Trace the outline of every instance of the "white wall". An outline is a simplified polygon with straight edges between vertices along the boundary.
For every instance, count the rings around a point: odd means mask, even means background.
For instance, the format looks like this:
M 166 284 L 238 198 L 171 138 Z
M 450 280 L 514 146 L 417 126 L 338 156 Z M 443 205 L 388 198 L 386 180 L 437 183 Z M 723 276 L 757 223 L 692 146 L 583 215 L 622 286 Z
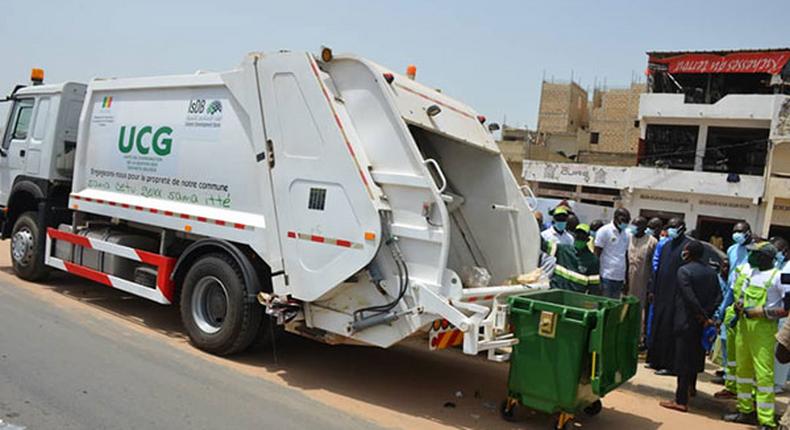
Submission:
M 533 181 L 601 187 L 623 190 L 636 189 L 703 194 L 726 197 L 733 196 L 754 199 L 762 198 L 764 191 L 764 181 L 762 176 L 740 175 L 740 183 L 728 183 L 726 179 L 727 175 L 722 173 L 686 171 L 661 168 L 643 167 L 619 167 L 566 163 L 558 163 L 530 160 L 524 160 L 523 171 L 523 178 L 528 181 Z
M 755 231 L 760 231 L 762 222 L 762 206 L 754 204 L 751 199 L 719 197 L 715 196 L 645 190 L 635 190 L 631 193 L 625 193 L 623 201 L 624 206 L 630 210 L 634 216 L 642 209 L 683 213 L 689 230 L 696 228 L 699 216 L 709 216 L 748 221 Z
M 713 104 L 698 104 L 684 103 L 684 94 L 671 94 L 645 93 L 640 96 L 639 117 L 640 121 L 655 122 L 650 119 L 664 118 L 687 119 L 697 121 L 701 119 L 714 120 L 725 120 L 729 122 L 733 120 L 740 120 L 753 121 L 757 120 L 768 121 L 764 126 L 767 128 L 771 121 L 778 98 L 786 97 L 779 95 L 745 94 L 732 94 L 724 97 Z M 734 127 L 741 125 L 728 125 Z

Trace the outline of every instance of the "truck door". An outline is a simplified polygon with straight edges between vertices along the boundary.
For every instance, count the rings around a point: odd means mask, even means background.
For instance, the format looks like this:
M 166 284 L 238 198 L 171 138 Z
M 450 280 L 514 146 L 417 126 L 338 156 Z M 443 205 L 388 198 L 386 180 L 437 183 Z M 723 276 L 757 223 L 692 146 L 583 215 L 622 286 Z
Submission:
M 293 296 L 306 301 L 317 299 L 367 265 L 375 255 L 380 234 L 380 220 L 369 190 L 347 136 L 338 119 L 330 89 L 320 79 L 328 79 L 307 53 L 279 53 L 264 57 L 258 65 L 258 71 L 266 134 L 274 197 L 285 270 Z
M 6 205 L 10 196 L 10 192 L 16 177 L 25 171 L 25 162 L 35 99 L 29 98 L 16 100 L 9 116 L 9 121 L 3 137 L 0 154 L 0 204 Z

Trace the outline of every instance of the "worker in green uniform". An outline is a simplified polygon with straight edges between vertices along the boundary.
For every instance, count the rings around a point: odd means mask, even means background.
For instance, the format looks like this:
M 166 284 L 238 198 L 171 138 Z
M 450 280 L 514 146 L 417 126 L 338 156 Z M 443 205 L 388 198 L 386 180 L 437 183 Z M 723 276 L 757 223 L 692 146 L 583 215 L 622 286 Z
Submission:
M 590 227 L 586 224 L 578 224 L 573 232 L 574 238 L 574 245 L 566 245 L 551 241 L 543 241 L 544 251 L 556 259 L 556 265 L 550 283 L 551 288 L 556 288 L 585 293 L 593 293 L 600 294 L 599 262 L 597 257 L 590 251 L 587 245 L 589 239 Z
M 779 272 L 774 266 L 776 248 L 767 241 L 749 245 L 748 263 L 752 270 L 739 273 L 734 286 L 734 292 L 737 296 L 734 306 L 736 317 L 736 346 L 737 413 L 724 416 L 726 421 L 750 424 L 758 423 L 761 429 L 775 429 L 774 354 L 776 343 L 777 320 L 787 314 L 785 303 L 785 289 L 781 284 Z

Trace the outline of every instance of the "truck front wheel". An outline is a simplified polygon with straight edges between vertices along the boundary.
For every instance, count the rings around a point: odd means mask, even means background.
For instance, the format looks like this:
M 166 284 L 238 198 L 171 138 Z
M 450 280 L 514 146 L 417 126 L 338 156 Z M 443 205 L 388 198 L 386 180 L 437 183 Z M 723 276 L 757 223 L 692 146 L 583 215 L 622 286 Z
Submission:
M 242 351 L 248 347 L 256 337 L 261 324 L 263 309 L 258 303 L 247 299 L 248 293 L 241 271 L 236 262 L 226 254 L 212 253 L 201 257 L 193 264 L 184 278 L 180 299 L 180 307 L 182 320 L 192 344 L 205 351 L 219 355 L 228 355 Z
M 45 279 L 50 272 L 44 263 L 45 240 L 42 229 L 37 222 L 37 213 L 33 211 L 23 213 L 19 216 L 13 226 L 11 238 L 11 256 L 13 269 L 17 276 L 28 281 L 40 281 Z

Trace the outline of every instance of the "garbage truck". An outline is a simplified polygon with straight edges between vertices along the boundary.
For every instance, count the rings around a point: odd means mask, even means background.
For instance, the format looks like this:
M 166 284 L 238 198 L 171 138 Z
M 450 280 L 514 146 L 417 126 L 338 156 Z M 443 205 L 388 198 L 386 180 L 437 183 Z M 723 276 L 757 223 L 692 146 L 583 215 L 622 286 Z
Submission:
M 516 340 L 507 328 L 507 297 L 531 289 L 539 258 L 539 232 L 527 198 L 503 158 L 482 115 L 466 105 L 413 79 L 414 70 L 404 75 L 355 55 L 336 55 L 326 47 L 318 54 L 300 52 L 250 53 L 232 70 L 172 76 L 94 79 L 87 83 L 43 84 L 43 70 L 34 69 L 31 85 L 17 86 L 5 100 L 10 106 L 0 149 L 1 238 L 10 240 L 13 271 L 22 279 L 41 282 L 53 270 L 64 271 L 161 304 L 178 306 L 192 345 L 221 356 L 244 350 L 262 333 L 278 324 L 286 331 L 327 343 L 389 347 L 410 336 L 428 334 L 431 349 L 459 345 L 466 354 L 486 352 L 491 360 L 504 360 Z

